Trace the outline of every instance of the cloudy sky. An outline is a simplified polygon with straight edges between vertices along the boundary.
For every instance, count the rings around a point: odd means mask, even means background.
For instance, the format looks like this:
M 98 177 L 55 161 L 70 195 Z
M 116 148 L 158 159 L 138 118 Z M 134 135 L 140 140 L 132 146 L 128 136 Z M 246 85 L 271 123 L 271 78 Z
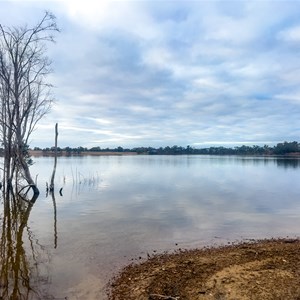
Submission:
M 162 0 L 34 1 L 0 1 L 0 21 L 3 26 L 27 25 L 35 25 L 47 9 L 55 14 L 61 33 L 57 35 L 55 44 L 49 46 L 47 53 L 53 62 L 53 72 L 48 79 L 55 86 L 53 92 L 57 100 L 50 114 L 40 124 L 32 137 L 31 146 L 53 146 L 55 122 L 59 123 L 59 146 L 110 147 L 163 146 L 172 145 L 200 147 L 215 145 L 232 146 L 243 144 L 273 144 L 283 141 L 299 141 L 300 133 L 300 1 L 192 1 Z

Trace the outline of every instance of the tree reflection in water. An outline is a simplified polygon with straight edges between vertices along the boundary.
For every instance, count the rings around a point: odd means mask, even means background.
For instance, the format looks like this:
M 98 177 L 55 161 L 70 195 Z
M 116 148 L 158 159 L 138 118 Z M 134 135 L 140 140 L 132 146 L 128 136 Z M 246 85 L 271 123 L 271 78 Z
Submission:
M 44 247 L 38 243 L 28 225 L 28 220 L 34 203 L 25 200 L 11 191 L 2 191 L 1 196 L 1 200 L 3 207 L 3 211 L 1 217 L 2 224 L 1 229 L 0 260 L 0 299 L 54 299 L 47 294 L 47 285 L 50 281 L 50 277 L 48 267 L 49 255 Z

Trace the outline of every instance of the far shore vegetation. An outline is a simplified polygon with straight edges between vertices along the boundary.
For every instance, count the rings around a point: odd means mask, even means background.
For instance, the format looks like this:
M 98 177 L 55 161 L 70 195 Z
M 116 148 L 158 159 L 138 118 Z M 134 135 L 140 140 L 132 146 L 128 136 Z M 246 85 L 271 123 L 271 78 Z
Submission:
M 270 146 L 266 145 L 262 146 L 255 145 L 249 146 L 244 145 L 231 148 L 221 146 L 217 147 L 199 148 L 194 148 L 190 146 L 184 147 L 175 145 L 171 146 L 155 148 L 153 147 L 146 147 L 124 148 L 120 146 L 116 148 L 100 148 L 99 146 L 90 148 L 82 147 L 65 147 L 63 148 L 57 147 L 57 154 L 66 156 L 77 155 L 136 155 L 140 154 L 145 155 L 215 155 L 269 155 L 275 155 L 300 156 L 300 145 L 297 141 L 289 142 L 285 141 L 274 146 Z M 45 148 L 34 147 L 33 149 L 29 149 L 29 154 L 36 156 L 43 156 L 54 155 L 55 151 L 55 147 Z M 0 154 L 2 153 L 2 149 L 0 149 Z

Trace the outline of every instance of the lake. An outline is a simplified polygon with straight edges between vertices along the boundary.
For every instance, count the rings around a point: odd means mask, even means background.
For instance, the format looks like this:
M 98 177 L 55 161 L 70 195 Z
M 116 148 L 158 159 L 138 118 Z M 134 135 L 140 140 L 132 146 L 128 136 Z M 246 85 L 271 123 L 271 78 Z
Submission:
M 29 212 L 21 235 L 15 237 L 22 245 L 22 253 L 24 272 L 30 274 L 30 285 L 33 290 L 26 299 L 104 299 L 103 292 L 108 279 L 125 264 L 145 259 L 148 255 L 179 249 L 224 244 L 236 241 L 251 239 L 277 237 L 299 237 L 300 225 L 300 160 L 295 158 L 223 156 L 147 156 L 103 156 L 59 157 L 58 161 L 55 184 L 56 190 L 54 199 L 46 193 L 46 183 L 50 181 L 53 165 L 53 157 L 34 157 L 35 164 L 31 167 L 32 173 L 37 179 L 41 194 Z M 2 235 L 1 254 L 3 259 L 5 244 Z M 3 207 L 1 207 L 1 220 L 3 220 Z M 58 193 L 62 187 L 62 194 Z

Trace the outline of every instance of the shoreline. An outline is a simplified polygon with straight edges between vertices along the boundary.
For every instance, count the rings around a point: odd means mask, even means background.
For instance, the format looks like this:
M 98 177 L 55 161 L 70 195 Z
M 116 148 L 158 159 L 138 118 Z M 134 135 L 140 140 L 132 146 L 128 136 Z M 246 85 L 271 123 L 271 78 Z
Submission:
M 72 152 L 69 153 L 65 151 L 58 151 L 57 153 L 57 157 L 68 157 L 87 156 L 122 156 L 137 155 L 137 153 L 135 152 L 126 152 L 106 151 L 100 152 L 92 151 Z M 47 157 L 47 156 L 54 157 L 56 152 L 52 151 L 34 150 L 29 150 L 29 154 L 34 157 L 40 157 L 42 156 Z
M 124 152 L 112 151 L 86 151 L 76 152 L 58 151 L 57 154 L 58 157 L 63 156 L 61 157 L 84 156 L 130 156 L 139 155 L 160 156 L 158 155 L 165 156 L 181 156 L 185 155 L 194 156 L 194 155 L 199 156 L 220 156 L 229 157 L 233 156 L 244 157 L 266 157 L 289 158 L 293 159 L 296 158 L 300 158 L 300 153 L 292 153 L 281 155 L 260 155 L 228 154 L 223 154 L 225 155 L 217 154 L 158 154 L 140 153 L 128 151 Z M 34 157 L 39 157 L 43 156 L 45 157 L 49 156 L 52 157 L 56 156 L 54 151 L 33 150 L 29 150 L 29 154 Z
M 256 299 L 265 300 L 281 299 L 290 300 L 300 298 L 300 238 L 279 238 L 275 239 L 257 240 L 235 243 L 229 245 L 188 250 L 183 250 L 172 253 L 165 253 L 156 255 L 141 263 L 128 265 L 110 281 L 107 292 L 109 300 L 133 299 L 146 300 L 153 300 L 170 299 L 175 300 L 224 299 L 231 300 L 235 299 L 244 300 Z

